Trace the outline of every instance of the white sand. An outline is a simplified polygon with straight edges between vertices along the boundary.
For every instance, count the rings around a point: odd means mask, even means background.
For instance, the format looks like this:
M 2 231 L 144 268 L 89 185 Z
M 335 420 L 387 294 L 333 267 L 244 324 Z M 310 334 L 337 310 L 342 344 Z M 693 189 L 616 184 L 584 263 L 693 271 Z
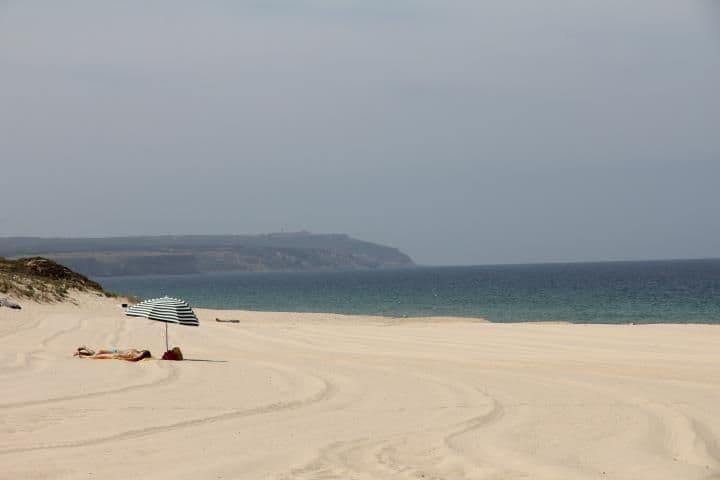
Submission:
M 116 301 L 87 296 L 79 296 L 79 305 L 27 305 L 24 311 L 0 310 L 0 479 L 150 479 L 483 479 L 720 479 L 720 326 L 598 326 L 555 324 L 494 324 L 461 320 L 408 321 L 323 315 L 199 311 L 201 328 L 170 327 L 171 342 L 180 346 L 192 362 L 75 360 L 70 354 L 77 345 L 148 348 L 160 355 L 164 346 L 162 324 L 124 317 Z M 239 324 L 216 324 L 214 317 L 241 319 Z

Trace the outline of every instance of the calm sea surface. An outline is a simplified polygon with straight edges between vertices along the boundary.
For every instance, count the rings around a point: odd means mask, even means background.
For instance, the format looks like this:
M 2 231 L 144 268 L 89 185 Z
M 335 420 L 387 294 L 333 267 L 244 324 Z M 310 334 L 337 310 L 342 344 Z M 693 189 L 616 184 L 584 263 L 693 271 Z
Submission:
M 581 323 L 650 323 L 661 322 L 684 323 L 720 323 L 720 260 L 629 262 L 459 267 L 426 267 L 402 270 L 302 273 L 235 273 L 130 277 L 107 277 L 97 279 L 109 290 L 145 298 L 167 295 L 181 297 L 197 307 L 274 311 L 325 312 L 395 316 L 454 316 L 479 317 L 498 322 L 544 321 L 557 320 Z

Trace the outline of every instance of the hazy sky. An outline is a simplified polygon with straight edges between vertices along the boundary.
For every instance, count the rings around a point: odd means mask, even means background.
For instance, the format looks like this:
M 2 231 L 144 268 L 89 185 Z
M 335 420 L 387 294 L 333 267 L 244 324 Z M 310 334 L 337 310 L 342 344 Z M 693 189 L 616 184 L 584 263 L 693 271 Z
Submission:
M 445 0 L 7 1 L 0 0 L 0 235 L 80 236 L 185 233 L 251 233 L 303 229 L 318 232 L 339 232 L 399 247 L 421 264 L 460 264 L 720 256 L 720 0 L 526 0 Z

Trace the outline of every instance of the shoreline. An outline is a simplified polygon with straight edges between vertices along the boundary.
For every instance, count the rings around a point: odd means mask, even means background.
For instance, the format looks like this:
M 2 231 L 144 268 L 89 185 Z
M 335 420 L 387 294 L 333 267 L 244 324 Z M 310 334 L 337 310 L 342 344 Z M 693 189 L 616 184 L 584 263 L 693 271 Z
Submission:
M 641 326 L 656 325 L 679 326 L 713 326 L 720 325 L 720 320 L 704 322 L 667 322 L 663 321 L 633 322 L 582 322 L 562 320 L 534 320 L 498 321 L 476 316 L 448 315 L 432 315 L 424 316 L 420 315 L 404 316 L 356 313 L 344 313 L 321 311 L 258 310 L 227 308 L 203 307 L 191 305 L 196 312 L 203 312 L 210 316 L 214 315 L 238 313 L 244 316 L 255 314 L 263 316 L 270 315 L 293 315 L 307 318 L 320 317 L 341 321 L 361 318 L 379 323 L 395 322 L 420 323 L 447 323 L 454 322 L 480 324 L 519 325 L 551 325 L 606 326 Z M 21 304 L 36 303 L 31 300 L 9 296 L 5 298 Z M 129 299 L 121 293 L 114 297 L 104 297 L 120 306 L 122 302 L 118 302 L 119 299 Z M 44 305 L 61 305 L 65 303 L 73 303 L 73 298 L 71 297 L 64 302 L 47 303 Z M 4 309 L 0 308 L 0 313 Z
M 497 321 L 480 317 L 451 315 L 405 316 L 353 313 L 345 313 L 314 311 L 255 310 L 224 308 L 192 307 L 194 311 L 201 312 L 214 323 L 216 318 L 234 314 L 244 316 L 290 316 L 303 317 L 307 321 L 312 321 L 321 318 L 325 321 L 346 321 L 350 323 L 359 319 L 372 323 L 459 323 L 505 325 L 565 325 L 588 326 L 714 326 L 720 325 L 720 319 L 713 322 L 604 322 L 580 322 L 561 320 L 537 320 Z M 38 304 L 35 301 L 11 296 L 2 297 L 22 305 L 33 304 L 46 306 L 67 304 L 72 305 L 77 302 L 74 297 L 88 295 L 82 292 L 77 292 L 64 301 Z M 105 299 L 122 309 L 120 299 L 129 299 L 120 293 L 113 297 L 97 296 Z M 19 312 L 11 309 L 0 307 L 0 313 L 7 312 Z M 92 297 L 97 295 L 88 294 Z
M 690 325 L 707 326 L 720 325 L 720 319 L 713 322 L 612 322 L 577 322 L 562 320 L 530 320 L 508 321 L 497 321 L 480 317 L 451 315 L 445 316 L 439 315 L 421 316 L 403 316 L 356 313 L 340 313 L 332 312 L 310 311 L 257 310 L 193 307 L 194 311 L 215 312 L 239 312 L 245 314 L 266 314 L 312 316 L 318 315 L 352 319 L 358 317 L 378 320 L 376 321 L 391 320 L 417 322 L 462 322 L 482 324 L 484 323 L 509 325 L 518 324 L 551 324 L 574 325 L 638 326 L 651 325 Z

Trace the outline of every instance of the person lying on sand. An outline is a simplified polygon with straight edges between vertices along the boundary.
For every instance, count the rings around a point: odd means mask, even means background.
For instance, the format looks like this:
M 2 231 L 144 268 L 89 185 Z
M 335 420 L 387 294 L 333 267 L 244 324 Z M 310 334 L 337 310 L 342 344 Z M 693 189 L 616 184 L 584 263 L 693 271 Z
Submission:
M 123 350 L 113 349 L 101 349 L 97 351 L 94 351 L 84 346 L 80 346 L 75 352 L 74 355 L 80 358 L 103 359 L 115 359 L 135 362 L 143 359 L 152 357 L 150 350 L 125 349 Z

